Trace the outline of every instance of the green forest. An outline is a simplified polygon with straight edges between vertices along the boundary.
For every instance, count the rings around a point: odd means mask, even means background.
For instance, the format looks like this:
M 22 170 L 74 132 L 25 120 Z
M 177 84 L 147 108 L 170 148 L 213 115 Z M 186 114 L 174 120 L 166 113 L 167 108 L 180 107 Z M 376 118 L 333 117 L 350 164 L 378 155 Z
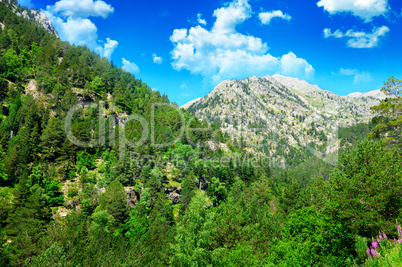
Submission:
M 376 115 L 369 125 L 363 124 L 341 129 L 339 136 L 343 143 L 337 167 L 331 166 L 311 157 L 297 160 L 303 162 L 291 169 L 279 169 L 248 153 L 241 141 L 233 140 L 216 125 L 209 125 L 170 101 L 167 96 L 149 88 L 144 82 L 83 46 L 70 45 L 31 22 L 15 15 L 4 3 L 0 3 L 0 20 L 5 26 L 0 29 L 0 266 L 359 266 L 402 266 L 402 137 L 402 81 L 392 77 L 384 84 L 383 91 L 390 96 L 371 108 Z M 64 131 L 70 109 L 84 102 L 89 104 L 77 110 L 71 118 L 71 134 L 77 139 L 91 144 L 86 147 L 73 144 Z M 145 119 L 146 127 L 137 120 L 130 120 L 123 127 L 121 121 L 133 113 Z M 139 141 L 145 131 L 154 134 L 138 146 L 125 144 Z M 221 145 L 215 148 L 207 145 L 210 141 Z M 91 141 L 103 139 L 97 144 Z

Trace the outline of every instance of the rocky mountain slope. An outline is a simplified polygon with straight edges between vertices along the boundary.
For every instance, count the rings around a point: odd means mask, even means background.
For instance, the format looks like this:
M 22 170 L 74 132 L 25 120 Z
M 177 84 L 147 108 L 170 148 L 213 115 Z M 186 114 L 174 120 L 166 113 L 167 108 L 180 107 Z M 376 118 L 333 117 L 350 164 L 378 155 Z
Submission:
M 277 75 L 261 77 L 253 77 L 242 80 L 227 80 L 215 87 L 213 91 L 204 97 L 183 106 L 202 120 L 215 123 L 221 127 L 223 131 L 231 135 L 234 139 L 241 140 L 243 145 L 253 153 L 261 155 L 266 155 L 277 164 L 286 166 L 290 155 L 297 163 L 297 157 L 308 151 L 332 164 L 336 159 L 336 152 L 339 147 L 339 142 L 337 134 L 340 127 L 348 127 L 356 124 L 369 122 L 372 116 L 370 107 L 377 104 L 385 95 L 378 91 L 367 93 L 357 93 L 346 96 L 340 96 L 329 91 L 322 90 L 317 86 L 298 79 Z
M 19 6 L 17 1 L 15 0 L 0 0 L 3 3 L 18 16 L 26 19 L 45 29 L 48 32 L 55 35 L 59 38 L 59 36 L 57 32 L 50 21 L 45 14 L 45 13 L 35 9 L 30 9 L 22 7 Z M 0 26 L 4 29 L 4 24 L 0 22 Z

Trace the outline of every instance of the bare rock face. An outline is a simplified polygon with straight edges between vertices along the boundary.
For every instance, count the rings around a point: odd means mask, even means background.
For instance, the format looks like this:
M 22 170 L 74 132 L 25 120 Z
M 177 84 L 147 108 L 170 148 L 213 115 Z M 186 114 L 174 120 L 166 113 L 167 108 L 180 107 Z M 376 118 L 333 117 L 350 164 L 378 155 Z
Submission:
M 181 189 L 182 188 L 172 187 L 163 188 L 165 193 L 172 202 L 174 204 L 178 204 L 180 201 L 180 196 L 179 192 Z
M 76 198 L 74 198 L 69 200 L 65 200 L 64 204 L 64 208 L 65 207 L 69 209 L 77 209 L 79 206 L 80 202 L 80 198 L 78 197 Z
M 178 204 L 180 201 L 180 194 L 173 192 L 174 193 L 170 193 L 168 196 L 170 200 L 171 199 L 173 204 Z
M 124 188 L 127 195 L 127 204 L 130 206 L 134 206 L 138 202 L 140 198 L 138 193 L 137 193 L 133 187 L 126 187 Z
M 48 32 L 57 36 L 57 38 L 60 38 L 57 32 L 50 21 L 45 14 L 43 12 L 33 9 L 29 11 L 31 14 L 25 10 L 22 12 L 20 16 L 21 16 L 36 23 L 43 28 Z M 19 15 L 18 12 L 17 15 Z
M 25 88 L 25 93 L 33 96 L 34 99 L 43 98 L 44 98 L 44 94 L 37 89 L 37 84 L 36 80 L 32 79 L 33 80 L 30 80 L 28 84 Z

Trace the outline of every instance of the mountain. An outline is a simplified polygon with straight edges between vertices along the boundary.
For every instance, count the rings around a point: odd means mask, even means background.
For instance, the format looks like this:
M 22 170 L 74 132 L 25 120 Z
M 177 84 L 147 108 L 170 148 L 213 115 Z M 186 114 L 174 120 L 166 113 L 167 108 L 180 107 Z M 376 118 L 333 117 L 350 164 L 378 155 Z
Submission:
M 199 119 L 217 124 L 234 139 L 241 140 L 249 151 L 261 155 L 266 155 L 277 164 L 282 165 L 297 163 L 296 155 L 309 151 L 333 164 L 339 147 L 338 132 L 340 128 L 347 127 L 361 123 L 368 123 L 372 117 L 370 107 L 377 104 L 386 96 L 378 91 L 341 96 L 299 79 L 277 75 L 261 77 L 252 77 L 241 80 L 228 80 L 219 84 L 206 96 L 188 103 L 182 107 L 196 115 Z M 285 159 L 290 156 L 294 159 Z
M 57 32 L 50 21 L 45 14 L 45 13 L 35 9 L 27 9 L 29 8 L 19 6 L 17 1 L 15 0 L 0 0 L 0 3 L 4 3 L 10 10 L 18 16 L 28 20 L 39 26 L 43 28 L 48 32 L 58 37 L 59 39 L 59 36 Z M 5 24 L 0 21 L 0 25 L 4 30 Z

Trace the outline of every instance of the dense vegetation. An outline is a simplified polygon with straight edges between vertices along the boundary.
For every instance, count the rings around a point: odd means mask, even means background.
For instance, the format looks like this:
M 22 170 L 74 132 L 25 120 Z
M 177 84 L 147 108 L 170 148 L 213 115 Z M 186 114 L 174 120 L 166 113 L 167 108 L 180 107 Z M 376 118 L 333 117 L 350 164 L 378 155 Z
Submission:
M 380 122 L 372 135 L 373 139 L 360 141 L 371 128 L 361 125 L 341 130 L 341 138 L 346 142 L 337 167 L 330 167 L 312 158 L 301 160 L 302 164 L 290 171 L 273 171 L 261 161 L 246 153 L 244 148 L 222 133 L 218 127 L 200 122 L 182 109 L 183 121 L 176 105 L 133 76 L 83 47 L 77 47 L 64 43 L 33 24 L 15 15 L 1 2 L 0 20 L 6 27 L 0 33 L 0 264 L 4 266 L 229 266 L 328 266 L 401 264 L 400 230 L 395 223 L 402 216 L 402 154 L 397 142 L 402 110 L 398 79 L 387 87 L 397 98 L 386 100 L 373 109 L 381 115 L 374 123 Z M 76 147 L 66 136 L 64 127 L 68 110 L 84 101 L 106 105 L 107 115 L 94 105 L 78 110 L 73 117 L 72 132 L 78 140 L 89 141 L 105 136 L 105 146 Z M 175 140 L 174 145 L 154 146 L 150 137 L 140 146 L 120 146 L 123 135 L 133 142 L 139 140 L 144 128 L 134 120 L 122 125 L 127 114 L 136 114 L 145 118 L 157 144 Z M 385 240 L 383 233 L 399 240 L 375 245 L 373 239 Z M 105 118 L 106 133 L 102 133 L 102 118 Z M 188 134 L 176 140 L 183 128 Z M 166 103 L 156 107 L 153 113 L 153 103 Z M 211 141 L 207 146 L 196 146 Z M 197 132 L 194 128 L 206 129 Z

